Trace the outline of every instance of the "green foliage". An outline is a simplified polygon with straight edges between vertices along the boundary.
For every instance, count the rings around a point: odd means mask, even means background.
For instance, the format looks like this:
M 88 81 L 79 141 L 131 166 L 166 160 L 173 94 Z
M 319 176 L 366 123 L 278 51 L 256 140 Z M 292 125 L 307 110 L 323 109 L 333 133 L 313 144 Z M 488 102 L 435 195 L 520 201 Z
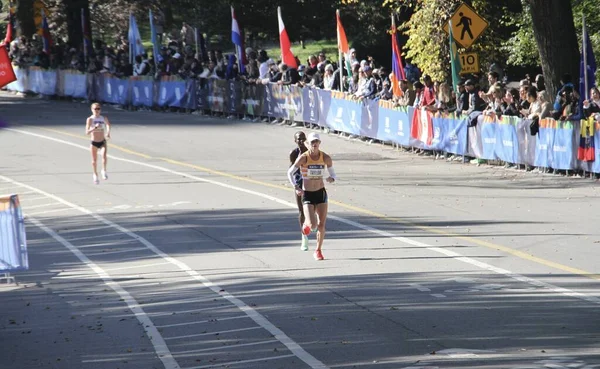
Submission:
M 529 5 L 523 1 L 523 9 L 521 13 L 517 13 L 512 17 L 504 20 L 509 24 L 515 28 L 510 38 L 502 43 L 502 50 L 508 55 L 507 64 L 517 66 L 533 66 L 540 65 L 540 57 L 536 41 L 534 35 L 531 15 L 529 9 Z

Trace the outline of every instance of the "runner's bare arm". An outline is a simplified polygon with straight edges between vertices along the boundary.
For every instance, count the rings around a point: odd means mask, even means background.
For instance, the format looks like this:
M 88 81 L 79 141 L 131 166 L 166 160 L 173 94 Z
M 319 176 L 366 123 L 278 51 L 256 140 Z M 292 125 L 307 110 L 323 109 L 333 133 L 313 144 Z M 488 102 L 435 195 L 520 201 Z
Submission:
M 329 183 L 330 183 L 334 182 L 337 178 L 336 179 L 336 174 L 333 167 L 333 161 L 329 155 L 324 153 L 324 160 L 325 164 L 327 167 L 328 172 L 330 176 L 325 180 Z
M 95 128 L 91 126 L 92 119 L 91 118 L 87 118 L 86 123 L 86 135 L 92 134 L 90 133 L 93 132 Z
M 111 126 L 109 119 L 106 117 L 104 117 L 106 128 L 106 137 L 109 138 L 110 138 Z

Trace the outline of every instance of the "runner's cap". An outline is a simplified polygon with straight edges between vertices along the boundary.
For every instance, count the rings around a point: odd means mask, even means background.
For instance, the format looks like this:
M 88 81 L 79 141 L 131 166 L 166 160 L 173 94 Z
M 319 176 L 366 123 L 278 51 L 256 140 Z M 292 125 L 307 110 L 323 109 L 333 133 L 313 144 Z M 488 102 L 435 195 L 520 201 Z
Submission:
M 309 143 L 315 140 L 321 141 L 320 136 L 318 133 L 311 132 L 308 136 L 307 140 Z

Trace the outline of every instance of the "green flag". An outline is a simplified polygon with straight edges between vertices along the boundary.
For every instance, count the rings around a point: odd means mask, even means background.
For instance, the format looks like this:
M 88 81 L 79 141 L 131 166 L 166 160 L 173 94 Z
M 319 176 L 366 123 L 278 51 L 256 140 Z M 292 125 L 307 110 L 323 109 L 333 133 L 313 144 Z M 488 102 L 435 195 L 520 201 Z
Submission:
M 452 83 L 454 91 L 457 91 L 457 86 L 460 80 L 461 65 L 457 48 L 453 38 L 451 21 L 449 21 L 449 25 L 448 29 L 449 31 L 450 59 L 451 63 Z

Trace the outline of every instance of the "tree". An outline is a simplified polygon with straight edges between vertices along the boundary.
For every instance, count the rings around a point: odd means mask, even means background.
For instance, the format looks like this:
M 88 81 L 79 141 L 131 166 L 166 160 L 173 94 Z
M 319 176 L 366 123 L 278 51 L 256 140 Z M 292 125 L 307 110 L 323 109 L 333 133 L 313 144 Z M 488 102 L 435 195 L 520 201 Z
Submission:
M 562 0 L 526 0 L 529 6 L 535 38 L 540 54 L 541 64 L 545 79 L 547 89 L 553 96 L 557 92 L 562 74 L 569 74 L 577 81 L 579 73 L 579 52 L 572 11 L 571 2 Z

